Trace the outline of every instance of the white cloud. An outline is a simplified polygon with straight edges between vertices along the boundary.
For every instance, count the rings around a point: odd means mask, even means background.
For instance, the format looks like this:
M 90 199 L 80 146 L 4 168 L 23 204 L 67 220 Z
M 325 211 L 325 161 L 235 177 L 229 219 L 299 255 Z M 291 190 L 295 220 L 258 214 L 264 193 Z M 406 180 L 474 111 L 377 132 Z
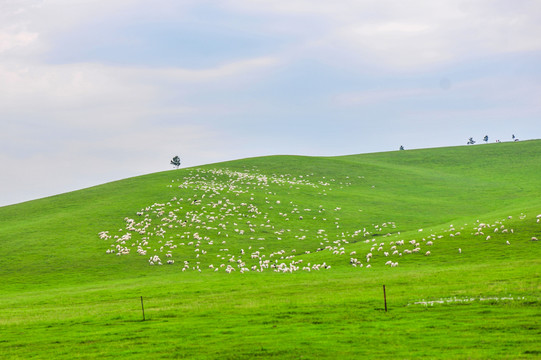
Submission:
M 257 16 L 261 21 L 250 23 L 250 31 L 257 33 L 275 32 L 290 44 L 282 55 L 275 54 L 283 58 L 318 57 L 339 66 L 354 66 L 360 63 L 368 63 L 379 67 L 383 66 L 393 70 L 418 70 L 428 66 L 440 66 L 459 60 L 512 52 L 541 50 L 541 23 L 536 15 L 541 12 L 540 2 L 523 1 L 513 2 L 512 6 L 504 1 L 481 0 L 468 2 L 448 0 L 433 2 L 417 0 L 406 2 L 364 0 L 360 1 L 350 0 L 333 1 L 321 0 L 277 0 L 273 1 L 229 0 L 207 6 L 249 16 Z M 199 3 L 192 1 L 173 2 L 162 0 L 152 6 L 142 0 L 127 0 L 80 2 L 56 0 L 47 2 L 27 1 L 18 6 L 16 2 L 9 2 L 10 6 L 4 6 L 4 11 L 12 16 L 4 16 L 0 31 L 0 50 L 32 46 L 44 52 L 53 37 L 89 23 L 103 22 L 109 24 L 128 22 L 135 24 L 168 20 L 198 19 L 189 13 Z
M 257 80 L 261 71 L 271 69 L 279 63 L 275 58 L 265 58 L 246 59 L 218 66 L 214 68 L 194 70 L 178 68 L 153 68 L 113 66 L 91 63 L 66 64 L 60 65 L 0 63 L 0 109 L 0 114 L 15 113 L 47 117 L 47 114 L 55 114 L 55 122 L 105 124 L 110 123 L 112 117 L 125 113 L 118 119 L 128 117 L 134 120 L 170 111 L 176 115 L 180 113 L 191 113 L 199 110 L 189 105 L 184 104 L 181 97 L 176 104 L 170 104 L 165 108 L 156 105 L 172 91 L 188 94 L 195 89 L 205 87 L 208 91 L 214 87 L 223 87 L 223 81 L 227 79 L 230 83 L 226 86 L 231 88 L 233 84 L 240 84 Z
M 36 41 L 38 34 L 24 31 L 15 32 L 11 33 L 6 31 L 4 32 L 0 32 L 0 54 L 1 54 L 14 49 L 25 47 Z
M 541 3 L 528 1 L 514 2 L 512 6 L 505 2 L 483 0 L 479 1 L 461 2 L 452 0 L 432 2 L 420 1 L 397 2 L 393 1 L 359 1 L 293 0 L 259 1 L 233 0 L 228 3 L 239 11 L 274 15 L 279 23 L 284 17 L 291 23 L 296 23 L 299 29 L 308 26 L 312 33 L 291 30 L 299 37 L 294 49 L 299 56 L 319 57 L 334 65 L 351 67 L 365 64 L 397 71 L 424 70 L 428 67 L 442 66 L 454 62 L 506 53 L 541 50 L 541 23 L 537 14 L 541 13 Z
M 351 92 L 339 94 L 334 99 L 334 103 L 339 106 L 375 105 L 383 102 L 387 104 L 395 100 L 411 98 L 423 96 L 427 96 L 436 94 L 436 90 L 432 89 L 414 89 L 411 88 L 407 89 L 392 89 Z
M 261 71 L 272 68 L 280 64 L 280 59 L 270 57 L 264 57 L 244 59 L 216 66 L 212 68 L 200 69 L 166 68 L 134 68 L 124 67 L 122 71 L 129 76 L 133 75 L 141 78 L 150 79 L 159 79 L 159 81 L 176 81 L 188 83 L 196 83 L 198 84 L 221 80 L 224 78 L 234 78 L 240 81 L 245 77 L 251 78 L 255 76 Z

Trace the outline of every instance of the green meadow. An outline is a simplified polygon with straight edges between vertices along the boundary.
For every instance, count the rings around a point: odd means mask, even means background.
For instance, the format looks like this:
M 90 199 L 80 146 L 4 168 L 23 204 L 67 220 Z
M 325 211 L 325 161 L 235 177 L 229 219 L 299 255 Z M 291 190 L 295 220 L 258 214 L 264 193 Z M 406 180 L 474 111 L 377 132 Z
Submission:
M 275 156 L 252 158 L 158 173 L 131 178 L 65 194 L 0 208 L 0 359 L 88 359 L 101 358 L 243 359 L 262 358 L 291 359 L 416 358 L 451 359 L 541 359 L 541 241 L 541 189 L 541 140 L 330 157 Z

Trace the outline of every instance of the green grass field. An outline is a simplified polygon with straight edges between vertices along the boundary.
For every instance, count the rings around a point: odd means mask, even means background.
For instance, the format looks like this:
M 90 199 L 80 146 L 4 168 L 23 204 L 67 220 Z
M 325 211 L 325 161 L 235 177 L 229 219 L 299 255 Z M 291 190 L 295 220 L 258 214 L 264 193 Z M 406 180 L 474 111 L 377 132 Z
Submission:
M 532 239 L 541 237 L 541 140 L 333 157 L 268 156 L 164 172 L 127 179 L 61 195 L 0 208 L 0 358 L 13 359 L 44 358 L 61 359 L 122 358 L 237 359 L 266 358 L 289 359 L 410 358 L 508 359 L 541 358 L 541 243 Z M 384 311 L 383 284 L 386 288 L 388 312 Z M 144 302 L 145 322 L 142 315 L 141 296 Z

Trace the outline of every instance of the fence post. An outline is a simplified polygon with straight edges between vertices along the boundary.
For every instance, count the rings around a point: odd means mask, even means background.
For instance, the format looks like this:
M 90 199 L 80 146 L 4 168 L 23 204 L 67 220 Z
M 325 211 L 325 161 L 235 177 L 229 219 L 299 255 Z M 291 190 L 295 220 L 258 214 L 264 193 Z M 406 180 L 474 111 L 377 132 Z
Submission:
M 386 289 L 384 284 L 383 287 L 383 292 L 384 298 L 385 312 L 387 312 L 387 308 L 386 295 Z
M 143 298 L 141 295 L 141 301 L 142 311 L 143 317 L 143 321 L 145 321 L 145 316 L 144 309 Z

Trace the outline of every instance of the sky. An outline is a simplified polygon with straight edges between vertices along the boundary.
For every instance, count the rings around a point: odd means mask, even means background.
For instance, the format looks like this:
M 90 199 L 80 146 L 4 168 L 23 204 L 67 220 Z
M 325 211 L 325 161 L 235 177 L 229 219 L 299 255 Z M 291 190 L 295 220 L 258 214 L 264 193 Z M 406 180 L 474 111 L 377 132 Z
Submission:
M 196 0 L 0 0 L 0 207 L 143 174 L 173 169 L 169 162 L 177 154 L 185 167 L 248 157 L 279 154 L 329 156 L 409 149 L 464 145 L 471 136 L 480 144 L 486 134 L 490 141 L 511 141 L 512 134 L 522 140 L 541 139 L 541 0 L 442 0 L 438 1 L 354 0 Z

